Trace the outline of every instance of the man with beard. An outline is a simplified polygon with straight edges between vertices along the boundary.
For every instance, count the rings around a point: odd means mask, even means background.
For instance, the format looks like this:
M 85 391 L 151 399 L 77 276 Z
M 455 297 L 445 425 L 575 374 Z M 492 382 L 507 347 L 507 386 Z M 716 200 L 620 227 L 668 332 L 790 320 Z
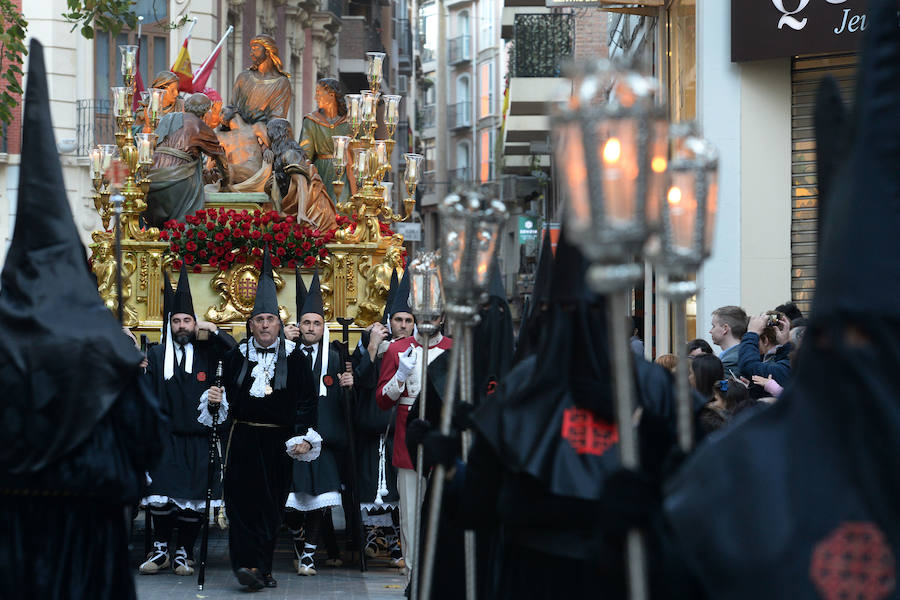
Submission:
M 404 549 L 411 548 L 412 529 L 418 507 L 416 496 L 416 471 L 405 442 L 407 424 L 412 406 L 421 392 L 421 362 L 423 351 L 421 338 L 416 335 L 397 339 L 391 343 L 382 360 L 379 379 L 376 391 L 376 400 L 381 410 L 388 411 L 396 404 L 395 429 L 393 443 L 392 461 L 397 470 L 397 480 L 400 507 L 401 545 Z M 405 271 L 391 309 L 391 322 L 392 331 L 396 327 L 398 333 L 413 329 L 414 319 L 409 306 L 409 272 Z M 431 365 L 452 347 L 452 340 L 437 333 L 430 340 L 427 364 Z M 408 569 L 414 568 L 414 558 L 408 550 L 404 556 Z
M 266 122 L 273 118 L 286 118 L 291 104 L 292 95 L 289 76 L 284 70 L 274 38 L 268 35 L 259 34 L 250 41 L 250 56 L 252 66 L 238 75 L 234 84 L 232 97 L 234 104 L 226 109 L 223 122 L 230 122 L 234 113 L 238 113 L 246 124 L 251 125 L 259 121 Z
M 151 348 L 148 354 L 147 379 L 159 398 L 163 412 L 169 419 L 168 434 L 158 466 L 150 472 L 152 482 L 143 503 L 152 516 L 154 535 L 154 549 L 140 567 L 141 574 L 155 574 L 173 565 L 174 574 L 185 576 L 193 574 L 194 545 L 204 516 L 208 465 L 208 428 L 197 421 L 197 408 L 200 397 L 213 382 L 217 365 L 227 351 L 236 345 L 232 337 L 211 323 L 197 320 L 194 311 L 186 267 L 182 265 L 178 286 L 167 312 L 167 331 L 164 336 L 164 342 Z M 221 506 L 221 482 L 215 482 L 211 506 Z M 176 527 L 178 532 L 174 553 L 169 552 L 169 545 Z M 200 331 L 209 332 L 208 340 L 199 341 L 196 334 Z
M 292 479 L 292 458 L 304 461 L 316 460 L 323 440 L 312 428 L 316 423 L 317 397 L 311 376 L 310 360 L 284 335 L 268 248 L 265 252 L 254 307 L 248 322 L 248 337 L 225 355 L 223 376 L 224 388 L 213 386 L 201 398 L 201 417 L 208 418 L 207 403 L 220 405 L 219 412 L 229 414 L 232 418 L 226 453 L 226 475 L 224 485 L 224 499 L 228 508 L 229 526 L 229 553 L 233 570 L 239 582 L 251 590 L 278 586 L 272 575 L 273 556 Z
M 375 558 L 382 547 L 389 551 L 391 565 L 397 567 L 405 566 L 400 543 L 400 520 L 395 468 L 391 462 L 392 441 L 389 430 L 393 414 L 378 407 L 375 396 L 382 359 L 391 341 L 411 334 L 413 316 L 408 313 L 398 313 L 396 326 L 389 330 L 390 310 L 399 287 L 397 272 L 393 270 L 387 299 L 381 321 L 374 323 L 364 332 L 353 356 L 358 396 L 354 411 L 354 422 L 358 456 L 356 468 L 360 504 L 366 535 L 365 552 L 369 558 Z M 388 532 L 383 535 L 379 530 Z
M 317 270 L 299 309 L 299 341 L 301 353 L 307 357 L 318 398 L 318 429 L 323 439 L 320 457 L 314 462 L 298 462 L 294 464 L 292 491 L 286 501 L 286 523 L 293 536 L 296 559 L 295 564 L 298 575 L 311 576 L 317 574 L 314 558 L 330 507 L 341 506 L 341 475 L 339 464 L 347 448 L 348 441 L 346 423 L 341 397 L 342 391 L 353 387 L 353 371 L 341 364 L 339 352 L 329 346 L 329 336 L 324 320 L 324 309 Z

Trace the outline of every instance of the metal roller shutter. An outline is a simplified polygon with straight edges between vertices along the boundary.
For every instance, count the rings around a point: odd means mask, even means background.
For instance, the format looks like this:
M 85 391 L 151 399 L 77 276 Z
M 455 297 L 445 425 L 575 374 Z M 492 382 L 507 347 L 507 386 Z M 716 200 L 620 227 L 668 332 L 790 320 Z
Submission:
M 832 75 L 838 82 L 848 108 L 855 92 L 857 54 L 833 54 L 796 57 L 792 60 L 792 190 L 791 254 L 792 258 L 791 287 L 792 299 L 805 314 L 809 314 L 816 280 L 816 240 L 818 193 L 816 170 L 814 115 L 815 94 L 820 80 L 827 75 Z

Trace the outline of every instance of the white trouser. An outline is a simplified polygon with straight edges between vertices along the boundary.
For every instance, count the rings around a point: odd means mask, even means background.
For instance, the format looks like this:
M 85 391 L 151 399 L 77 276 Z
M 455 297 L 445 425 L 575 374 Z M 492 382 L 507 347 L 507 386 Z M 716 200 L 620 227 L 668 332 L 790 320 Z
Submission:
M 418 477 L 414 469 L 397 468 L 397 485 L 399 496 L 401 543 L 405 563 L 408 571 L 407 576 L 408 580 L 412 571 L 414 558 L 412 550 L 412 541 L 413 529 L 419 506 L 416 505 L 416 481 Z M 423 541 L 419 539 L 420 547 Z M 419 527 L 421 532 L 421 523 Z

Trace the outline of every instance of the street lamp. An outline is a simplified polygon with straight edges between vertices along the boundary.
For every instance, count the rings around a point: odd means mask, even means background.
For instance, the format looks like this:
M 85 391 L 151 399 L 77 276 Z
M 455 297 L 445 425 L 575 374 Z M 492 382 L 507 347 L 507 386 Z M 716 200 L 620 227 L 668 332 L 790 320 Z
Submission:
M 575 75 L 576 87 L 568 103 L 553 119 L 557 162 L 561 165 L 568 198 L 565 214 L 568 235 L 592 264 L 588 272 L 588 282 L 593 289 L 607 296 L 608 318 L 613 365 L 620 452 L 623 467 L 636 470 L 640 467 L 637 435 L 633 423 L 635 396 L 628 336 L 623 319 L 629 310 L 625 292 L 641 277 L 641 267 L 636 261 L 650 233 L 656 228 L 666 168 L 667 125 L 664 108 L 656 102 L 657 81 L 632 71 L 620 70 L 603 61 Z M 646 556 L 642 534 L 638 529 L 627 534 L 628 581 L 632 600 L 647 599 Z
M 439 206 L 441 230 L 440 280 L 447 314 L 454 332 L 460 332 L 451 353 L 441 415 L 440 432 L 446 436 L 450 432 L 454 401 L 458 385 L 462 402 L 472 403 L 472 329 L 477 322 L 477 311 L 487 292 L 490 268 L 500 227 L 508 216 L 505 206 L 501 201 L 486 198 L 475 192 L 448 195 Z M 438 464 L 433 475 L 434 488 L 429 509 L 427 534 L 422 562 L 421 591 L 417 598 L 430 598 L 432 578 L 446 468 Z M 466 598 L 475 599 L 476 580 L 475 567 L 475 539 L 473 531 L 465 531 Z M 467 460 L 469 444 L 469 432 L 462 432 L 462 459 Z
M 688 358 L 686 348 L 686 301 L 697 292 L 695 274 L 711 251 L 717 201 L 717 174 L 718 158 L 716 149 L 706 140 L 699 137 L 693 124 L 673 126 L 672 157 L 669 166 L 669 184 L 661 210 L 661 224 L 658 242 L 648 246 L 648 258 L 664 273 L 668 274 L 668 283 L 659 290 L 673 302 L 674 342 L 678 356 L 676 371 L 676 384 L 678 404 L 678 446 L 685 452 L 690 451 L 693 441 L 693 412 L 688 372 Z
M 422 337 L 421 389 L 418 400 L 419 404 L 418 418 L 424 420 L 426 416 L 426 402 L 428 386 L 428 357 L 431 340 L 439 329 L 438 322 L 443 312 L 443 305 L 441 291 L 441 278 L 439 268 L 439 254 L 432 252 L 426 253 L 420 252 L 407 268 L 410 279 L 410 292 L 409 305 L 416 319 L 417 328 Z M 416 501 L 414 515 L 410 556 L 418 557 L 420 514 L 424 493 L 423 479 L 424 475 L 424 466 L 423 449 L 421 445 L 417 448 L 416 465 Z M 418 587 L 418 569 L 412 572 L 411 597 L 415 598 Z

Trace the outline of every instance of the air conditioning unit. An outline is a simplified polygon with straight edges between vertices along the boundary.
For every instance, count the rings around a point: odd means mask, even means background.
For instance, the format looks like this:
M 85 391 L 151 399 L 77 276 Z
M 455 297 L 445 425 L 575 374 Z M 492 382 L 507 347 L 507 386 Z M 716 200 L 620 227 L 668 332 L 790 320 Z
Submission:
M 408 75 L 398 75 L 397 80 L 397 90 L 396 90 L 398 94 L 404 94 L 408 93 L 409 89 L 408 82 Z

